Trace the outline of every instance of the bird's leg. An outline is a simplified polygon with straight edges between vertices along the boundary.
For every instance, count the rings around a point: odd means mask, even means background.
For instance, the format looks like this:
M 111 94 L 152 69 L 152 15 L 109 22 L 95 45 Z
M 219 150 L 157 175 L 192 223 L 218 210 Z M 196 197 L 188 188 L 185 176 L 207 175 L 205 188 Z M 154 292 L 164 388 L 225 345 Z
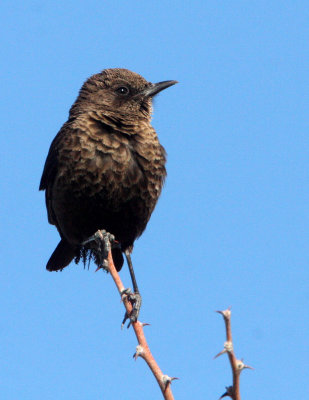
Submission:
M 133 292 L 129 288 L 122 291 L 122 295 L 126 295 L 128 300 L 131 302 L 132 306 L 132 310 L 129 316 L 127 312 L 126 312 L 122 323 L 122 327 L 124 325 L 127 319 L 131 319 L 127 327 L 128 327 L 128 329 L 132 322 L 136 322 L 138 317 L 142 302 L 142 300 L 137 284 L 131 258 L 130 250 L 126 248 L 125 253 L 125 254 L 130 274 L 133 287 Z
M 85 245 L 91 242 L 95 242 L 97 246 L 97 252 L 99 259 L 99 268 L 103 268 L 103 269 L 108 271 L 108 254 L 111 248 L 111 244 L 115 239 L 114 235 L 110 234 L 111 233 L 104 231 L 106 230 L 98 230 L 95 234 L 90 237 L 83 242 L 82 241 L 82 245 Z
M 125 250 L 125 254 L 127 261 L 128 265 L 130 274 L 133 287 L 134 293 L 140 294 L 139 293 L 139 291 L 135 275 L 132 262 L 131 257 L 130 251 L 127 249 Z
M 126 249 L 125 254 L 132 282 L 133 288 L 133 293 L 130 288 L 122 290 L 121 295 L 125 295 L 132 305 L 132 310 L 129 315 L 126 311 L 122 324 L 122 327 L 129 318 L 130 320 L 128 327 L 129 328 L 132 322 L 136 322 L 138 317 L 141 306 L 142 300 L 137 284 L 134 271 L 130 253 L 130 249 Z M 115 236 L 104 230 L 98 230 L 96 233 L 81 243 L 84 246 L 94 241 L 97 247 L 96 252 L 98 254 L 100 267 L 108 271 L 108 255 L 111 248 L 111 244 L 115 243 Z

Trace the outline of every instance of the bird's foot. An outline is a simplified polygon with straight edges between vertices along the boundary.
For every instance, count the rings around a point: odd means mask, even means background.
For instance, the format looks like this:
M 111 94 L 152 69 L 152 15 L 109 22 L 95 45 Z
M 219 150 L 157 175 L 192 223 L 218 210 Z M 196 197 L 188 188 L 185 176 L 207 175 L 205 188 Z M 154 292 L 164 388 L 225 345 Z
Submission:
M 142 299 L 140 294 L 139 293 L 135 293 L 129 288 L 122 290 L 121 295 L 122 299 L 126 298 L 132 305 L 132 310 L 130 314 L 129 315 L 126 311 L 121 327 L 123 328 L 124 325 L 128 319 L 130 320 L 128 324 L 127 328 L 129 328 L 131 324 L 137 321 L 139 314 L 142 302 Z
M 115 240 L 115 236 L 110 233 L 104 230 L 98 230 L 95 234 L 91 236 L 83 242 L 82 243 L 83 247 L 84 246 L 92 242 L 96 243 L 97 249 L 97 253 L 99 256 L 99 265 L 100 265 L 97 270 L 101 268 L 102 268 L 107 271 L 108 271 L 108 256 L 109 252 L 111 249 L 111 245 Z

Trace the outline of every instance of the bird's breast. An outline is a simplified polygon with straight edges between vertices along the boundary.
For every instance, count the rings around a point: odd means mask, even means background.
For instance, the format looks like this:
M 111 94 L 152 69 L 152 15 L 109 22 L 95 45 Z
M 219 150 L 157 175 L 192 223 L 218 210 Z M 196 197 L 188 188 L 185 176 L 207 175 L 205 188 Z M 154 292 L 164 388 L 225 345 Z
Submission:
M 102 129 L 96 124 L 88 124 L 87 129 L 79 129 L 65 139 L 67 144 L 62 147 L 63 151 L 59 153 L 59 159 L 61 175 L 57 177 L 59 186 L 69 184 L 71 193 L 77 196 L 83 195 L 92 196 L 101 193 L 105 198 L 118 199 L 136 197 L 155 199 L 159 197 L 165 175 L 165 161 L 164 150 L 159 143 L 154 131 L 154 135 L 136 135 L 132 137 L 117 132 L 113 132 Z

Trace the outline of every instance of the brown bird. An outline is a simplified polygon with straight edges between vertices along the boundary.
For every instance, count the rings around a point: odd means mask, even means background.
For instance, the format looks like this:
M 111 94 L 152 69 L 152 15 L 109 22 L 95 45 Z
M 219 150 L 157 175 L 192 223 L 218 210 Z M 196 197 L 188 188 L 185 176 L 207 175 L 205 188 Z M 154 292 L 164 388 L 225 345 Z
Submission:
M 98 264 L 103 261 L 89 237 L 102 228 L 113 235 L 119 245 L 113 247 L 112 252 L 116 268 L 120 270 L 123 264 L 122 251 L 129 257 L 135 240 L 144 231 L 160 195 L 166 174 L 165 163 L 165 150 L 160 144 L 156 133 L 151 125 L 152 99 L 157 93 L 177 83 L 176 81 L 165 81 L 154 84 L 147 81 L 139 75 L 128 70 L 115 68 L 105 70 L 90 77 L 83 85 L 75 102 L 70 110 L 68 119 L 54 139 L 49 150 L 40 184 L 40 190 L 45 190 L 48 221 L 57 227 L 61 240 L 47 263 L 47 270 L 54 271 L 63 269 L 76 257 L 77 263 L 81 257 L 85 263 L 87 259 L 93 257 Z

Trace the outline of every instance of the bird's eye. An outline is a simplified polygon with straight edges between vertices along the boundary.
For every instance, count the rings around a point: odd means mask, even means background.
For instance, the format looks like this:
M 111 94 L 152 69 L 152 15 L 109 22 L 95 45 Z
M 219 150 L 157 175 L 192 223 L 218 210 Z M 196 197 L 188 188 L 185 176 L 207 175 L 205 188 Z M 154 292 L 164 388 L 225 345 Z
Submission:
M 129 93 L 129 89 L 125 86 L 120 86 L 122 87 L 118 87 L 115 91 L 117 94 L 124 95 L 128 95 Z

